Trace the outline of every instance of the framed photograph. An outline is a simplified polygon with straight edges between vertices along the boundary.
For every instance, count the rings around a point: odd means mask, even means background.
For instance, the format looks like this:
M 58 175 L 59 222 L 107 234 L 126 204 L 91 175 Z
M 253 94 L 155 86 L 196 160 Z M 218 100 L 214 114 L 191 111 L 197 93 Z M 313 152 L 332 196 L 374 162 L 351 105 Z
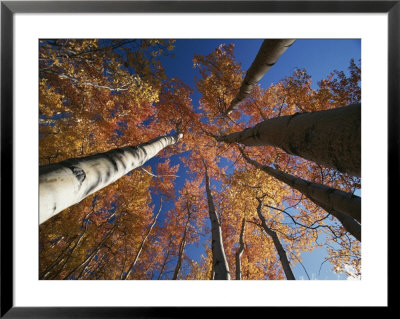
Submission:
M 388 252 L 389 203 L 393 200 L 393 184 L 397 182 L 399 157 L 398 138 L 400 1 L 1 1 L 1 318 L 186 317 L 192 310 L 200 313 L 236 311 L 237 306 L 255 309 L 262 307 L 389 307 Z

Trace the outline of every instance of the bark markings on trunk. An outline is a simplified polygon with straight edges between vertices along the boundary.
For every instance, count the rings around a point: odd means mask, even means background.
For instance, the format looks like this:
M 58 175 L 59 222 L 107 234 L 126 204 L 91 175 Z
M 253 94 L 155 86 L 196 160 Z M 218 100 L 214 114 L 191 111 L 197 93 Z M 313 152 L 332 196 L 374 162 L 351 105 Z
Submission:
M 294 39 L 268 39 L 264 40 L 258 52 L 256 57 L 248 70 L 241 86 L 238 94 L 232 101 L 225 113 L 230 114 L 251 92 L 255 86 L 261 79 L 266 72 L 275 64 L 280 57 L 295 41 Z
M 353 104 L 348 106 L 327 110 L 304 113 L 299 113 L 289 116 L 283 116 L 265 120 L 250 128 L 223 136 L 217 137 L 217 140 L 232 143 L 236 142 L 249 146 L 255 146 L 268 145 L 278 147 L 290 154 L 302 157 L 320 164 L 354 176 L 360 177 L 361 173 L 361 104 Z
M 262 170 L 271 176 L 292 187 L 300 192 L 313 202 L 338 219 L 347 231 L 351 233 L 355 238 L 361 241 L 361 225 L 355 220 L 358 219 L 361 221 L 361 198 L 355 195 L 317 183 L 313 183 L 273 168 L 268 166 L 265 166 L 251 159 L 240 149 L 243 156 L 247 162 Z
M 184 135 L 180 134 L 160 137 L 134 147 L 130 146 L 109 151 L 105 153 L 91 155 L 83 158 L 71 159 L 58 163 L 39 167 L 39 183 L 40 203 L 39 214 L 40 224 L 65 209 L 79 202 L 88 196 L 114 182 L 132 170 L 143 165 L 148 160 L 153 157 L 160 151 L 167 146 L 174 144 Z

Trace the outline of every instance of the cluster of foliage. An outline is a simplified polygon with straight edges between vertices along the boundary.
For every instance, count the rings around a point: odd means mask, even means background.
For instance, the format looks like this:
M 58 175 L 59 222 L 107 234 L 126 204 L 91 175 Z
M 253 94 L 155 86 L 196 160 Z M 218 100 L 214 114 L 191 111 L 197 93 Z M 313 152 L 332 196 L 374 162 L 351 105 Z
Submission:
M 174 41 L 156 40 L 62 40 L 41 40 L 39 48 L 40 94 L 39 105 L 40 161 L 42 165 L 102 152 L 127 145 L 135 145 L 169 133 L 179 127 L 184 137 L 179 143 L 160 152 L 156 169 L 146 165 L 131 172 L 114 183 L 62 212 L 40 225 L 40 279 L 188 279 L 207 280 L 213 278 L 213 271 L 209 215 L 204 183 L 206 165 L 211 182 L 212 194 L 222 231 L 222 237 L 231 278 L 235 279 L 236 256 L 238 251 L 243 220 L 247 223 L 243 233 L 244 249 L 241 258 L 241 279 L 286 279 L 273 239 L 264 232 L 257 210 L 261 198 L 263 203 L 262 213 L 268 227 L 278 235 L 292 266 L 302 261 L 301 252 L 312 252 L 317 247 L 328 248 L 327 260 L 335 272 L 344 272 L 350 264 L 360 275 L 361 265 L 360 244 L 335 218 L 294 189 L 259 170 L 245 160 L 236 145 L 219 142 L 213 136 L 239 131 L 267 119 L 290 114 L 336 108 L 360 101 L 360 66 L 351 60 L 349 75 L 337 70 L 318 83 L 318 89 L 313 89 L 311 76 L 302 68 L 266 89 L 257 86 L 246 100 L 229 115 L 223 114 L 239 89 L 245 73 L 235 59 L 233 45 L 221 45 L 208 55 L 193 57 L 193 66 L 199 70 L 196 86 L 201 95 L 199 111 L 193 106 L 190 96 L 192 90 L 179 79 L 167 78 L 159 58 L 170 54 Z M 361 188 L 360 179 L 286 153 L 277 147 L 262 146 L 245 148 L 246 155 L 262 164 L 274 167 L 301 178 L 352 193 Z M 203 254 L 198 259 L 188 252 L 188 246 L 195 247 Z

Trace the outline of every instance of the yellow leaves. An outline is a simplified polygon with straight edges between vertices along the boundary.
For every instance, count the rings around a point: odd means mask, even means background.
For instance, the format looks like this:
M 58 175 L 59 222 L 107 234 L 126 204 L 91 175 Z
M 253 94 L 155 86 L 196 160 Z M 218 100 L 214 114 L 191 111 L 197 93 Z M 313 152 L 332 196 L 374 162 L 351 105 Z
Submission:
M 233 45 L 221 45 L 207 56 L 196 55 L 193 60 L 193 66 L 199 69 L 201 79 L 196 80 L 196 85 L 202 96 L 201 101 L 203 110 L 210 119 L 212 121 L 224 112 L 228 105 L 235 95 L 235 89 L 239 88 L 242 78 L 243 73 L 241 69 L 240 64 L 235 61 L 233 54 Z
M 64 96 L 58 93 L 52 88 L 48 84 L 47 79 L 41 79 L 39 83 L 39 112 L 47 117 L 51 116 L 55 113 L 63 109 L 63 100 Z
M 334 271 L 338 273 L 343 272 L 349 276 L 353 278 L 359 279 L 361 275 L 361 246 L 359 241 L 344 241 L 340 243 L 340 248 L 338 248 L 336 244 L 333 246 L 328 247 L 329 256 L 325 260 L 330 262 Z
M 49 121 L 41 119 L 41 130 L 40 146 L 46 160 L 57 161 L 71 157 L 82 156 L 86 154 L 105 151 L 121 144 L 115 142 L 116 130 L 123 131 L 118 125 L 123 125 L 124 133 L 118 140 L 122 143 L 128 143 L 144 142 L 138 133 L 140 124 L 154 114 L 155 110 L 154 104 L 159 101 L 161 68 L 153 73 L 152 64 L 147 61 L 146 54 L 140 50 L 136 52 L 128 51 L 127 57 L 131 68 L 140 72 L 140 76 L 123 67 L 121 61 L 120 51 L 112 51 L 113 46 L 119 47 L 124 40 L 114 40 L 108 43 L 104 41 L 101 47 L 98 40 L 56 40 L 56 45 L 51 41 L 43 41 L 41 49 L 39 100 L 40 114 L 46 117 L 57 116 L 61 119 Z M 148 130 L 149 140 L 160 133 Z M 158 40 L 149 45 L 163 45 L 164 40 Z M 149 47 L 150 51 L 159 49 Z
M 154 88 L 151 83 L 149 83 L 143 80 L 137 76 L 136 76 L 130 81 L 134 83 L 130 85 L 130 93 L 132 93 L 131 97 L 133 104 L 137 104 L 140 109 L 142 104 L 150 104 L 158 102 L 159 98 L 159 90 Z
M 40 157 L 41 165 L 66 159 L 106 151 L 113 148 L 145 141 L 176 129 L 178 123 L 184 135 L 182 142 L 162 153 L 164 157 L 182 151 L 191 151 L 182 159 L 194 180 L 187 181 L 175 198 L 175 177 L 179 168 L 167 160 L 154 171 L 148 166 L 144 167 L 148 172 L 138 169 L 59 215 L 53 223 L 41 226 L 41 240 L 47 242 L 41 256 L 41 268 L 52 263 L 55 256 L 48 250 L 49 242 L 66 235 L 64 246 L 86 231 L 71 260 L 59 274 L 65 274 L 84 260 L 87 253 L 97 245 L 113 224 L 108 222 L 112 211 L 119 226 L 107 248 L 99 252 L 98 257 L 104 256 L 113 262 L 92 265 L 106 268 L 99 278 L 114 279 L 124 271 L 123 265 L 131 262 L 158 205 L 151 202 L 150 190 L 169 199 L 175 199 L 174 207 L 167 212 L 162 226 L 157 224 L 155 240 L 142 256 L 143 262 L 135 275 L 135 279 L 149 278 L 150 271 L 159 270 L 167 253 L 175 254 L 187 219 L 187 206 L 193 213 L 188 242 L 196 241 L 206 222 L 208 215 L 204 191 L 204 173 L 203 158 L 207 162 L 216 208 L 222 224 L 224 244 L 231 270 L 235 269 L 234 263 L 242 218 L 246 217 L 245 248 L 242 261 L 244 279 L 285 279 L 272 241 L 258 225 L 257 198 L 264 197 L 262 213 L 268 224 L 278 235 L 290 252 L 299 259 L 302 251 L 312 251 L 321 232 L 331 232 L 325 228 L 310 230 L 294 224 L 282 210 L 293 215 L 296 221 L 308 226 L 318 223 L 325 226 L 329 223 L 325 212 L 306 200 L 301 200 L 301 195 L 260 170 L 249 168 L 235 148 L 216 141 L 211 135 L 241 130 L 248 124 L 253 125 L 267 118 L 335 107 L 358 97 L 359 66 L 352 63 L 350 78 L 338 72 L 321 81 L 319 90 L 313 89 L 312 80 L 305 70 L 297 70 L 290 76 L 264 90 L 258 85 L 246 101 L 228 118 L 221 116 L 237 92 L 244 75 L 240 65 L 235 59 L 233 45 L 221 45 L 207 56 L 195 55 L 193 65 L 200 75 L 196 85 L 201 94 L 200 112 L 194 109 L 190 96 L 192 90 L 178 79 L 166 79 L 159 57 L 173 49 L 174 41 L 156 40 L 131 41 L 132 47 L 122 46 L 113 51 L 121 42 L 114 40 L 106 45 L 96 40 L 71 40 L 40 50 L 41 79 L 39 84 L 41 124 Z M 252 158 L 305 178 L 350 189 L 360 181 L 336 176 L 322 168 L 271 147 L 259 147 L 250 151 Z M 335 238 L 332 262 L 337 271 L 346 271 L 349 265 L 359 270 L 359 245 Z M 189 271 L 188 279 L 204 280 L 211 278 L 212 265 L 211 250 L 209 244 L 201 261 L 186 260 Z M 68 115 L 53 121 L 47 118 L 69 111 Z M 342 230 L 335 224 L 333 230 L 340 234 Z
M 116 103 L 112 100 L 108 100 L 106 103 L 106 106 L 109 108 L 113 108 L 115 104 Z

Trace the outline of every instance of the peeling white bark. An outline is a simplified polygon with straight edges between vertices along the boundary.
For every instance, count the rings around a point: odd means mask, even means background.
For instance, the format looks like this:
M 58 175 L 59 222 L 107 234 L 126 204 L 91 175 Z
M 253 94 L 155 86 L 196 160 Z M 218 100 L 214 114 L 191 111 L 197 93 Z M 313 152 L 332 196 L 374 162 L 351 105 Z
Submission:
M 178 135 L 160 137 L 143 144 L 132 147 L 131 146 L 112 150 L 105 153 L 97 154 L 82 158 L 71 159 L 58 163 L 39 167 L 39 220 L 40 224 L 65 209 L 79 202 L 88 196 L 103 188 L 117 180 L 132 170 L 143 165 L 146 161 L 150 159 L 167 146 L 175 144 L 183 136 L 180 132 Z

